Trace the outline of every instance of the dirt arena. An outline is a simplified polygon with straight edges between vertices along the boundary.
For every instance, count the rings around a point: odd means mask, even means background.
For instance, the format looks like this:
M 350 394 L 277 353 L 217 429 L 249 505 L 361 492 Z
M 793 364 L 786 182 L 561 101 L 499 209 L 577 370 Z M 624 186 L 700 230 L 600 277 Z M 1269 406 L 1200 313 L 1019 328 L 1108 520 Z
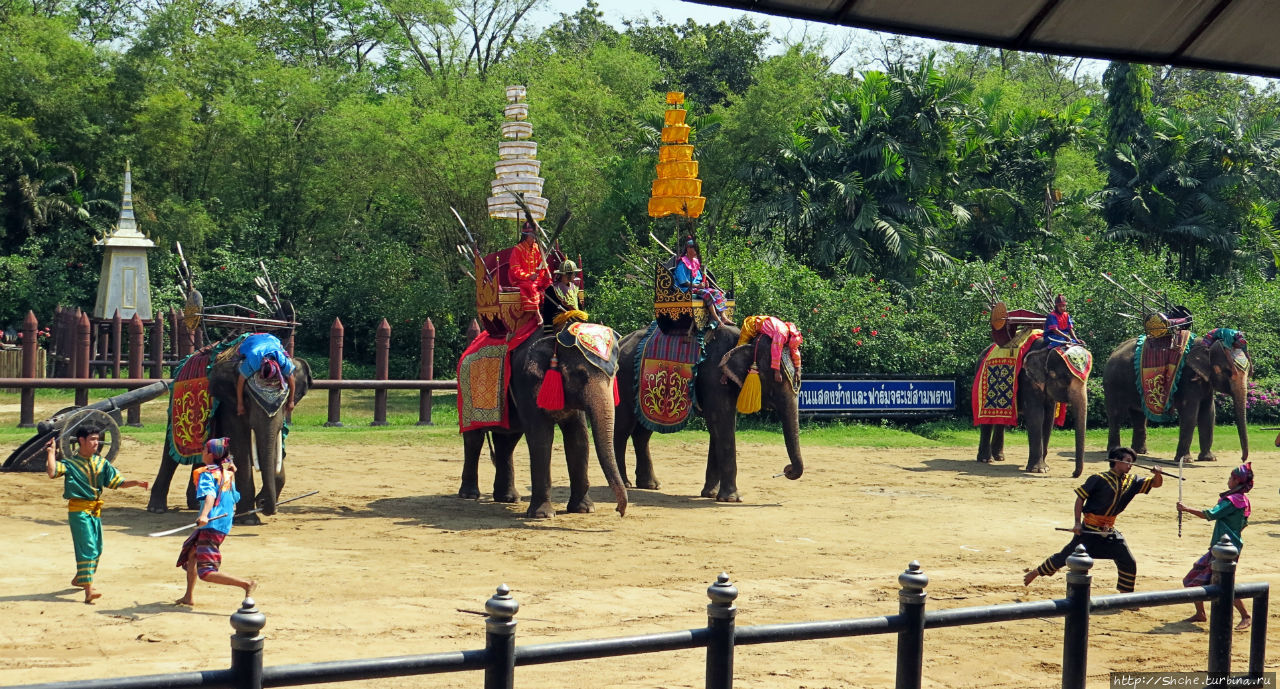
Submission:
M 939 609 L 1057 597 L 1066 589 L 1062 575 L 1022 588 L 1022 573 L 1067 542 L 1073 498 L 1069 459 L 1056 447 L 1050 477 L 1022 474 L 1023 436 L 1011 439 L 1010 462 L 989 466 L 973 462 L 973 448 L 877 449 L 804 445 L 806 472 L 798 482 L 772 478 L 786 463 L 783 445 L 739 445 L 742 504 L 720 504 L 698 497 L 707 437 L 691 432 L 654 439 L 661 491 L 633 491 L 625 519 L 612 512 L 611 496 L 594 466 L 596 513 L 533 521 L 522 518 L 525 506 L 455 498 L 461 467 L 461 442 L 448 428 L 361 435 L 360 443 L 343 443 L 343 433 L 306 433 L 292 436 L 286 497 L 314 489 L 322 493 L 287 506 L 261 527 L 236 527 L 224 547 L 224 570 L 260 581 L 255 597 L 267 620 L 266 665 L 482 648 L 484 620 L 472 614 L 505 581 L 520 604 L 518 644 L 590 639 L 705 626 L 706 588 L 723 570 L 740 589 L 738 625 L 874 616 L 897 612 L 897 574 L 916 559 L 929 577 L 929 607 Z M 103 517 L 106 545 L 96 583 L 105 595 L 92 607 L 68 584 L 74 563 L 59 484 L 37 474 L 0 474 L 0 618 L 0 685 L 222 668 L 229 664 L 228 618 L 240 601 L 239 590 L 200 583 L 194 609 L 171 605 L 183 590 L 183 574 L 173 566 L 182 537 L 148 538 L 147 533 L 190 523 L 192 511 L 150 515 L 142 489 L 109 492 Z M 932 631 L 926 637 L 925 687 L 1048 687 L 1060 682 L 1060 618 Z M 741 647 L 736 660 L 737 687 L 892 687 L 895 639 L 891 636 Z M 1203 670 L 1208 626 L 1181 622 L 1191 607 L 1178 605 L 1095 617 L 1090 649 L 1090 686 L 1106 687 L 1109 670 Z M 1139 562 L 1139 591 L 1177 587 L 1189 564 L 1206 549 L 1211 527 L 1187 517 L 1182 540 L 1176 537 L 1176 481 L 1137 498 L 1119 521 Z M 517 669 L 517 687 L 701 687 L 703 650 Z M 1276 580 L 1280 561 L 1280 510 L 1277 506 L 1276 452 L 1256 441 L 1257 488 L 1239 580 Z M 1211 505 L 1225 485 L 1232 458 L 1187 469 L 1186 502 Z M 159 447 L 129 441 L 117 463 L 127 478 L 153 479 Z M 378 681 L 377 687 L 477 687 L 482 679 L 476 673 Z M 1110 592 L 1116 580 L 1113 563 L 1100 561 L 1095 568 L 1095 591 Z M 555 499 L 562 510 L 567 497 L 566 472 L 557 462 Z M 1248 634 L 1236 633 L 1234 668 L 1244 669 Z M 1090 453 L 1087 471 L 1105 469 L 1100 451 Z M 482 487 L 492 480 L 492 468 L 482 465 Z M 518 475 L 528 481 L 522 447 Z M 176 484 L 168 503 L 183 501 Z M 1280 658 L 1272 631 L 1271 657 Z

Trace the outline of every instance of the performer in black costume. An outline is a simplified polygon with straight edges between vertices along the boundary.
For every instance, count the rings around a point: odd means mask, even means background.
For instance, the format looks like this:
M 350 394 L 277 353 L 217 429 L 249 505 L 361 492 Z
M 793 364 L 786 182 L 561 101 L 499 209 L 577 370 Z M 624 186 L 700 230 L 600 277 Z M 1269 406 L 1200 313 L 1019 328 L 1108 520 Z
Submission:
M 1077 496 L 1074 509 L 1074 537 L 1062 550 L 1048 558 L 1036 568 L 1027 572 L 1023 583 L 1028 586 L 1039 576 L 1051 576 L 1064 566 L 1078 544 L 1083 544 L 1087 552 L 1094 560 L 1109 559 L 1115 561 L 1118 571 L 1117 591 L 1133 592 L 1136 580 L 1136 562 L 1121 533 L 1114 528 L 1116 518 L 1136 495 L 1161 486 L 1163 482 L 1163 472 L 1156 466 L 1152 478 L 1135 478 L 1129 473 L 1136 458 L 1134 451 L 1127 447 L 1117 447 L 1109 453 L 1110 467 L 1108 471 L 1092 475 L 1075 491 Z

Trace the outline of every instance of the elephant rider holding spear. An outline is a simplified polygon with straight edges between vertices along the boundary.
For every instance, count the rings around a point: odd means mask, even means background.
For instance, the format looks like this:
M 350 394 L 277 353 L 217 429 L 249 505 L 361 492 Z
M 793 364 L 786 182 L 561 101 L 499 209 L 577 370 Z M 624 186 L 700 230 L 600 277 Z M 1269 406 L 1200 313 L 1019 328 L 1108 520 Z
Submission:
M 1083 346 L 1085 342 L 1076 336 L 1073 319 L 1067 311 L 1067 301 L 1064 295 L 1057 294 L 1054 301 L 1054 310 L 1046 316 L 1046 321 L 1044 327 L 1044 337 L 1051 347 L 1057 347 L 1062 345 L 1079 344 Z
M 1149 467 L 1155 474 L 1149 478 L 1135 478 L 1129 473 L 1137 458 L 1133 450 L 1127 447 L 1117 447 L 1109 453 L 1109 470 L 1091 476 L 1075 490 L 1077 497 L 1074 508 L 1073 539 L 1062 550 L 1048 558 L 1036 568 L 1026 572 L 1023 584 L 1028 586 L 1039 576 L 1051 576 L 1064 566 L 1078 544 L 1083 544 L 1092 559 L 1110 559 L 1115 561 L 1118 571 L 1117 591 L 1133 592 L 1136 580 L 1136 563 L 1121 533 L 1113 528 L 1116 518 L 1136 495 L 1149 492 L 1163 484 L 1164 477 L 1159 467 Z

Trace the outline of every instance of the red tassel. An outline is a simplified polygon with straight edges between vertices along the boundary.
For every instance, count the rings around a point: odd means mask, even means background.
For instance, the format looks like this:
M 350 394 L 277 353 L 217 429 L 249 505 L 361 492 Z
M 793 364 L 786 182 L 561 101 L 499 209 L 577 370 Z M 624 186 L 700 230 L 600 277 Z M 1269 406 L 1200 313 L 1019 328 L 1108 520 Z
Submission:
M 553 354 L 550 366 L 544 378 L 536 400 L 539 407 L 552 412 L 564 409 L 564 395 L 562 375 L 558 368 L 558 358 Z
M 613 380 L 612 388 L 615 407 L 619 406 L 621 401 L 618 383 L 616 377 Z

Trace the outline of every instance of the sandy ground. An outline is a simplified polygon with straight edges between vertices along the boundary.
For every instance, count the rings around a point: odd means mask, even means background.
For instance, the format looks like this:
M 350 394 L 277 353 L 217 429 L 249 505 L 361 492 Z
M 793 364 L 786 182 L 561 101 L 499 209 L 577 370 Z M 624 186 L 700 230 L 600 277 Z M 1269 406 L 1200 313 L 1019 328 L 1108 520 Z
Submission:
M 974 463 L 972 447 L 908 451 L 805 446 L 806 472 L 800 481 L 770 478 L 786 464 L 782 445 L 739 445 L 742 504 L 720 504 L 699 497 L 706 436 L 693 433 L 655 439 L 660 491 L 632 491 L 632 509 L 619 519 L 603 484 L 592 489 L 598 512 L 530 522 L 519 506 L 455 498 L 461 467 L 461 441 L 446 433 L 415 441 L 412 432 L 378 444 L 334 444 L 334 437 L 296 433 L 285 497 L 316 489 L 322 494 L 288 505 L 261 527 L 237 527 L 224 546 L 224 570 L 261 581 L 255 597 L 267 618 L 267 665 L 482 648 L 484 620 L 456 610 L 479 610 L 498 584 L 508 583 L 520 604 L 518 644 L 589 639 L 705 626 L 706 589 L 723 570 L 740 589 L 738 625 L 874 616 L 897 612 L 897 574 L 916 559 L 929 577 L 929 607 L 940 609 L 1062 596 L 1062 575 L 1022 588 L 1021 573 L 1064 545 L 1075 485 L 1065 452 L 1054 457 L 1051 476 L 1028 476 L 1019 470 L 1024 447 L 1011 446 L 1009 462 L 991 466 Z M 68 584 L 74 564 L 59 483 L 35 474 L 0 474 L 0 619 L 0 685 L 228 667 L 229 616 L 240 603 L 239 590 L 200 583 L 195 609 L 170 605 L 182 592 L 182 573 L 172 566 L 183 536 L 149 538 L 146 534 L 193 521 L 191 511 L 149 515 L 142 489 L 110 492 L 104 516 L 106 547 L 97 581 L 105 596 L 91 607 Z M 932 631 L 926 637 L 925 687 L 1032 687 L 1059 683 L 1062 620 L 1040 620 Z M 735 661 L 738 687 L 892 687 L 895 639 L 876 637 L 740 647 Z M 1109 670 L 1203 670 L 1207 626 L 1184 623 L 1189 605 L 1095 617 L 1090 649 L 1090 686 L 1106 686 Z M 1209 524 L 1188 518 L 1181 541 L 1176 536 L 1174 481 L 1136 500 L 1120 521 L 1139 562 L 1139 590 L 1172 589 L 1209 540 Z M 532 687 L 702 687 L 703 650 L 517 669 L 517 686 Z M 1253 458 L 1260 471 L 1239 579 L 1277 581 L 1280 529 L 1273 467 L 1279 453 L 1260 451 Z M 1213 504 L 1232 464 L 1189 467 L 1185 495 L 1191 505 Z M 130 442 L 116 463 L 129 478 L 152 479 L 159 449 Z M 379 681 L 377 687 L 476 687 L 481 677 L 471 674 Z M 1098 562 L 1095 591 L 1111 592 L 1116 576 L 1111 562 Z M 1235 634 L 1235 669 L 1246 664 L 1247 634 Z M 567 500 L 566 472 L 556 464 L 557 507 Z M 1106 468 L 1100 453 L 1092 452 L 1087 470 Z M 481 486 L 490 485 L 492 468 L 482 466 Z M 169 505 L 183 501 L 175 484 Z

